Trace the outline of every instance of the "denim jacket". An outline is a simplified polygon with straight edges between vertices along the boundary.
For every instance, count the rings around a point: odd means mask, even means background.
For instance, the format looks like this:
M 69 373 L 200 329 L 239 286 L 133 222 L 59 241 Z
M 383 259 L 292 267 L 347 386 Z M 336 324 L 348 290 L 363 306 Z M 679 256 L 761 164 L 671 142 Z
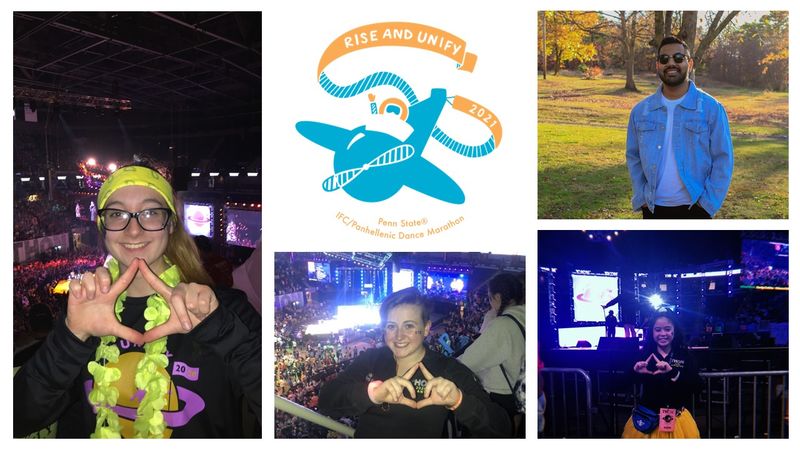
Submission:
M 680 178 L 690 195 L 692 205 L 697 203 L 713 217 L 719 210 L 727 193 L 733 173 L 733 149 L 727 115 L 723 106 L 715 99 L 695 86 L 694 82 L 690 81 L 688 91 L 674 112 L 672 143 Z M 632 206 L 635 212 L 645 204 L 652 213 L 655 207 L 655 193 L 658 182 L 659 164 L 661 163 L 667 118 L 667 110 L 662 101 L 663 97 L 661 86 L 656 92 L 636 105 L 631 112 L 628 125 L 626 148 L 626 158 L 633 189 Z

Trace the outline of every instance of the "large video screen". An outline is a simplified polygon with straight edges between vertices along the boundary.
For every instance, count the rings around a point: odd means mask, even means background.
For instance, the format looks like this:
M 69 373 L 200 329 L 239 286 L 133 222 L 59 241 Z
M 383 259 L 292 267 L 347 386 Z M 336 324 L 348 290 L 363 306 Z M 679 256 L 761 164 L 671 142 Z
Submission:
M 619 292 L 619 286 L 618 277 L 614 276 L 594 274 L 579 274 L 573 273 L 572 277 L 574 321 L 579 322 L 605 322 L 605 316 L 610 311 L 614 311 L 615 316 L 619 319 L 619 314 L 618 303 L 604 310 L 603 306 L 613 299 L 616 298 Z
M 190 203 L 186 202 L 184 206 L 184 221 L 187 231 L 192 235 L 200 235 L 213 238 L 213 209 L 210 204 L 196 203 Z
M 401 269 L 397 272 L 392 272 L 392 289 L 394 293 L 400 290 L 414 286 L 414 271 L 410 269 Z
M 427 293 L 431 295 L 437 296 L 456 301 L 466 299 L 468 276 L 464 274 L 443 274 L 429 273 L 426 279 L 426 283 L 425 288 Z
M 229 244 L 251 248 L 255 248 L 257 242 L 261 235 L 261 211 L 256 211 L 227 208 L 226 242 Z
M 579 341 L 586 341 L 590 343 L 592 347 L 597 347 L 601 337 L 606 336 L 606 330 L 605 326 L 590 326 L 588 327 L 571 327 L 558 329 L 558 345 L 563 348 L 576 347 Z M 625 337 L 624 327 L 617 326 L 615 337 Z M 635 334 L 639 341 L 643 341 L 643 330 L 640 328 L 635 328 Z
M 307 265 L 308 269 L 308 279 L 313 281 L 326 282 L 332 282 L 331 277 L 330 264 L 326 262 L 321 262 L 309 261 Z
M 789 279 L 788 273 L 789 251 L 789 244 L 785 243 L 746 239 L 742 241 L 742 267 L 741 284 L 747 286 L 788 287 Z

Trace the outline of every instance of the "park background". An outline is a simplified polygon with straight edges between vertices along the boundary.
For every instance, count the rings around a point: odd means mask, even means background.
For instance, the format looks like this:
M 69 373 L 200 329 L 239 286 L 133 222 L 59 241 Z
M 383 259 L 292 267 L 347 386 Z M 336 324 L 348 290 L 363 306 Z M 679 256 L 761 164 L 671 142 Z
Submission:
M 658 43 L 664 35 L 675 34 L 686 41 L 695 60 L 694 78 L 699 88 L 709 93 L 722 103 L 728 113 L 734 148 L 734 173 L 729 192 L 716 218 L 757 219 L 788 219 L 788 161 L 789 11 L 754 12 L 743 11 L 538 11 L 538 218 L 543 219 L 600 219 L 641 217 L 641 212 L 633 212 L 630 204 L 631 186 L 625 159 L 625 145 L 628 116 L 633 106 L 654 92 L 661 83 L 655 73 L 655 57 Z

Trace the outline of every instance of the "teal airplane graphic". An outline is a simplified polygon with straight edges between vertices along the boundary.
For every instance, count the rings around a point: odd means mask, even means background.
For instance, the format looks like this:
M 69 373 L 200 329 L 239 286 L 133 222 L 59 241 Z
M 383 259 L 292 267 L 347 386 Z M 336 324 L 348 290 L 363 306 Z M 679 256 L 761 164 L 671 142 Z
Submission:
M 322 186 L 324 190 L 330 192 L 342 189 L 354 198 L 366 202 L 379 202 L 390 198 L 405 186 L 431 197 L 453 204 L 463 204 L 466 198 L 459 185 L 443 171 L 421 156 L 436 127 L 437 122 L 447 100 L 445 89 L 432 89 L 430 97 L 409 107 L 406 122 L 413 130 L 406 140 L 401 140 L 393 135 L 361 126 L 351 130 L 320 122 L 302 121 L 296 124 L 297 131 L 307 139 L 334 152 L 334 174 L 323 181 Z

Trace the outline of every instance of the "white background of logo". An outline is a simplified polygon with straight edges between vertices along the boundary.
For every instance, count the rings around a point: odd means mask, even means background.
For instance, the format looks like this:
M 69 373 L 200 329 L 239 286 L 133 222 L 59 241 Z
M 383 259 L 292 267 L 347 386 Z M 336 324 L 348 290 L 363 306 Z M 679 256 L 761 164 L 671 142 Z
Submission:
M 534 236 L 535 118 L 532 99 L 535 95 L 535 9 L 531 6 L 515 6 L 513 15 L 508 9 L 487 7 L 486 3 L 412 2 L 376 7 L 374 2 L 325 2 L 313 7 L 288 5 L 280 16 L 265 17 L 264 41 L 265 103 L 265 198 L 275 213 L 265 216 L 266 235 L 281 236 L 275 250 L 449 250 L 521 254 L 521 241 Z M 473 73 L 458 71 L 453 61 L 441 55 L 421 49 L 394 47 L 367 48 L 344 56 L 330 64 L 325 72 L 339 85 L 350 84 L 376 71 L 391 71 L 406 79 L 421 101 L 429 96 L 431 88 L 446 88 L 448 96 L 459 95 L 481 104 L 498 115 L 504 129 L 501 144 L 493 153 L 481 158 L 464 158 L 431 139 L 422 156 L 448 174 L 463 190 L 467 199 L 463 205 L 452 205 L 405 187 L 391 199 L 371 204 L 354 199 L 344 191 L 324 192 L 320 183 L 333 173 L 333 152 L 304 138 L 294 129 L 297 121 L 318 121 L 351 129 L 363 124 L 370 111 L 366 93 L 349 99 L 338 99 L 326 93 L 316 81 L 318 61 L 327 47 L 338 36 L 354 28 L 378 22 L 414 22 L 442 29 L 466 41 L 466 49 L 479 57 Z M 431 237 L 409 240 L 380 239 L 357 231 L 335 220 L 339 211 L 374 229 L 380 216 L 395 221 L 428 218 L 427 227 L 404 228 L 380 227 L 383 231 L 418 232 L 464 216 L 463 223 Z M 438 126 L 452 137 L 467 144 L 482 144 L 490 135 L 487 126 L 446 104 Z M 398 90 L 386 87 L 372 90 L 378 94 L 378 103 L 389 96 L 401 97 Z

